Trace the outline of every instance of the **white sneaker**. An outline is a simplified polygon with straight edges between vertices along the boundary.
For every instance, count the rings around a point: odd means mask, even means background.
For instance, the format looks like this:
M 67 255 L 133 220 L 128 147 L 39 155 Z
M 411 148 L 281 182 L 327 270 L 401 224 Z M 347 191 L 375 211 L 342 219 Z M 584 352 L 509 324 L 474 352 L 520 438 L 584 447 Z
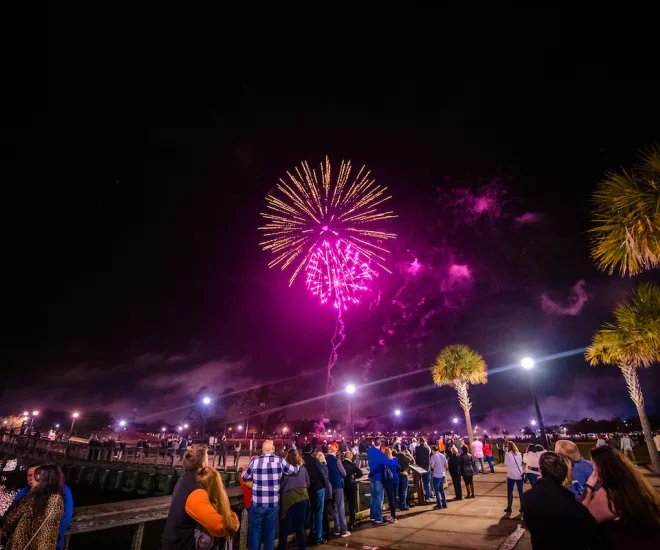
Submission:
M 341 537 L 347 537 L 351 535 L 351 532 L 349 531 L 347 531 L 343 533 L 342 532 Z
M 393 517 L 389 517 L 387 521 L 392 524 L 397 523 L 397 519 Z

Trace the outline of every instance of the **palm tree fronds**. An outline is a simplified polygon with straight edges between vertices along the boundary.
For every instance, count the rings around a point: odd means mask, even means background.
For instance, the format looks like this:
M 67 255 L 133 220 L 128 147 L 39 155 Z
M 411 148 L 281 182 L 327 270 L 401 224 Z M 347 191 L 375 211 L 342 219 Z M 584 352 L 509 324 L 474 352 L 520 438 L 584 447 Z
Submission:
M 487 366 L 482 356 L 472 349 L 465 345 L 451 345 L 446 347 L 440 352 L 431 368 L 434 383 L 439 386 L 454 384 L 456 380 L 474 384 L 485 384 L 487 381 Z
M 593 196 L 592 216 L 594 225 L 590 231 L 592 235 L 592 256 L 599 268 L 612 274 L 616 269 L 623 275 L 633 275 L 660 265 L 660 145 L 656 145 L 640 155 L 640 164 L 631 172 L 609 172 L 598 186 Z

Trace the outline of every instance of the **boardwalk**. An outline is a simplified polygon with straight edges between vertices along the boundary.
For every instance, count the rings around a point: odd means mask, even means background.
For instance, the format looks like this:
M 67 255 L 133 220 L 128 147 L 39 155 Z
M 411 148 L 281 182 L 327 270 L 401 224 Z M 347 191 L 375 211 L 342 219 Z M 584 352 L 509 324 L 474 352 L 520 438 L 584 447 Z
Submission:
M 441 511 L 432 510 L 433 505 L 419 506 L 398 516 L 398 523 L 375 526 L 364 519 L 348 539 L 332 538 L 329 545 L 360 549 L 367 547 L 389 548 L 395 550 L 412 550 L 473 549 L 531 550 L 531 541 L 519 515 L 519 499 L 514 495 L 513 514 L 509 517 L 503 512 L 507 504 L 506 475 L 500 465 L 500 472 L 480 477 L 475 475 L 475 492 L 478 498 L 448 503 L 448 508 Z M 660 490 L 660 479 L 649 476 L 649 480 Z M 446 497 L 453 498 L 455 493 L 450 485 Z

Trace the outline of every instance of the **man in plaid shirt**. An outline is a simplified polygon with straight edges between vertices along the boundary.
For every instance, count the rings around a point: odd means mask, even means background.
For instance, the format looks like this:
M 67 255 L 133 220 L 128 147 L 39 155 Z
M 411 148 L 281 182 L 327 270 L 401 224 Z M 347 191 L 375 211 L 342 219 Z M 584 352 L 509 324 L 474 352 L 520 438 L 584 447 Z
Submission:
M 248 538 L 248 550 L 259 550 L 263 534 L 264 550 L 273 550 L 279 510 L 279 495 L 281 478 L 282 474 L 291 475 L 299 472 L 299 466 L 289 464 L 279 456 L 274 455 L 274 445 L 272 440 L 265 440 L 262 447 L 262 455 L 253 460 L 242 475 L 243 479 L 252 481 L 252 505 L 250 509 L 250 514 Z

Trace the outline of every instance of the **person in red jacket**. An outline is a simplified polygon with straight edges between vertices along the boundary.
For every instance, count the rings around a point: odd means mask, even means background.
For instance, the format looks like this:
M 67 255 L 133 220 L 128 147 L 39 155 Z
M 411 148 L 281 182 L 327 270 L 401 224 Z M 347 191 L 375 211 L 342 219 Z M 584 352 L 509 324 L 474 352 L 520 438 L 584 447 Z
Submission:
M 492 448 L 488 436 L 484 436 L 483 443 L 483 447 L 484 455 L 485 459 L 489 466 L 491 473 L 495 474 L 494 466 L 494 462 Z

